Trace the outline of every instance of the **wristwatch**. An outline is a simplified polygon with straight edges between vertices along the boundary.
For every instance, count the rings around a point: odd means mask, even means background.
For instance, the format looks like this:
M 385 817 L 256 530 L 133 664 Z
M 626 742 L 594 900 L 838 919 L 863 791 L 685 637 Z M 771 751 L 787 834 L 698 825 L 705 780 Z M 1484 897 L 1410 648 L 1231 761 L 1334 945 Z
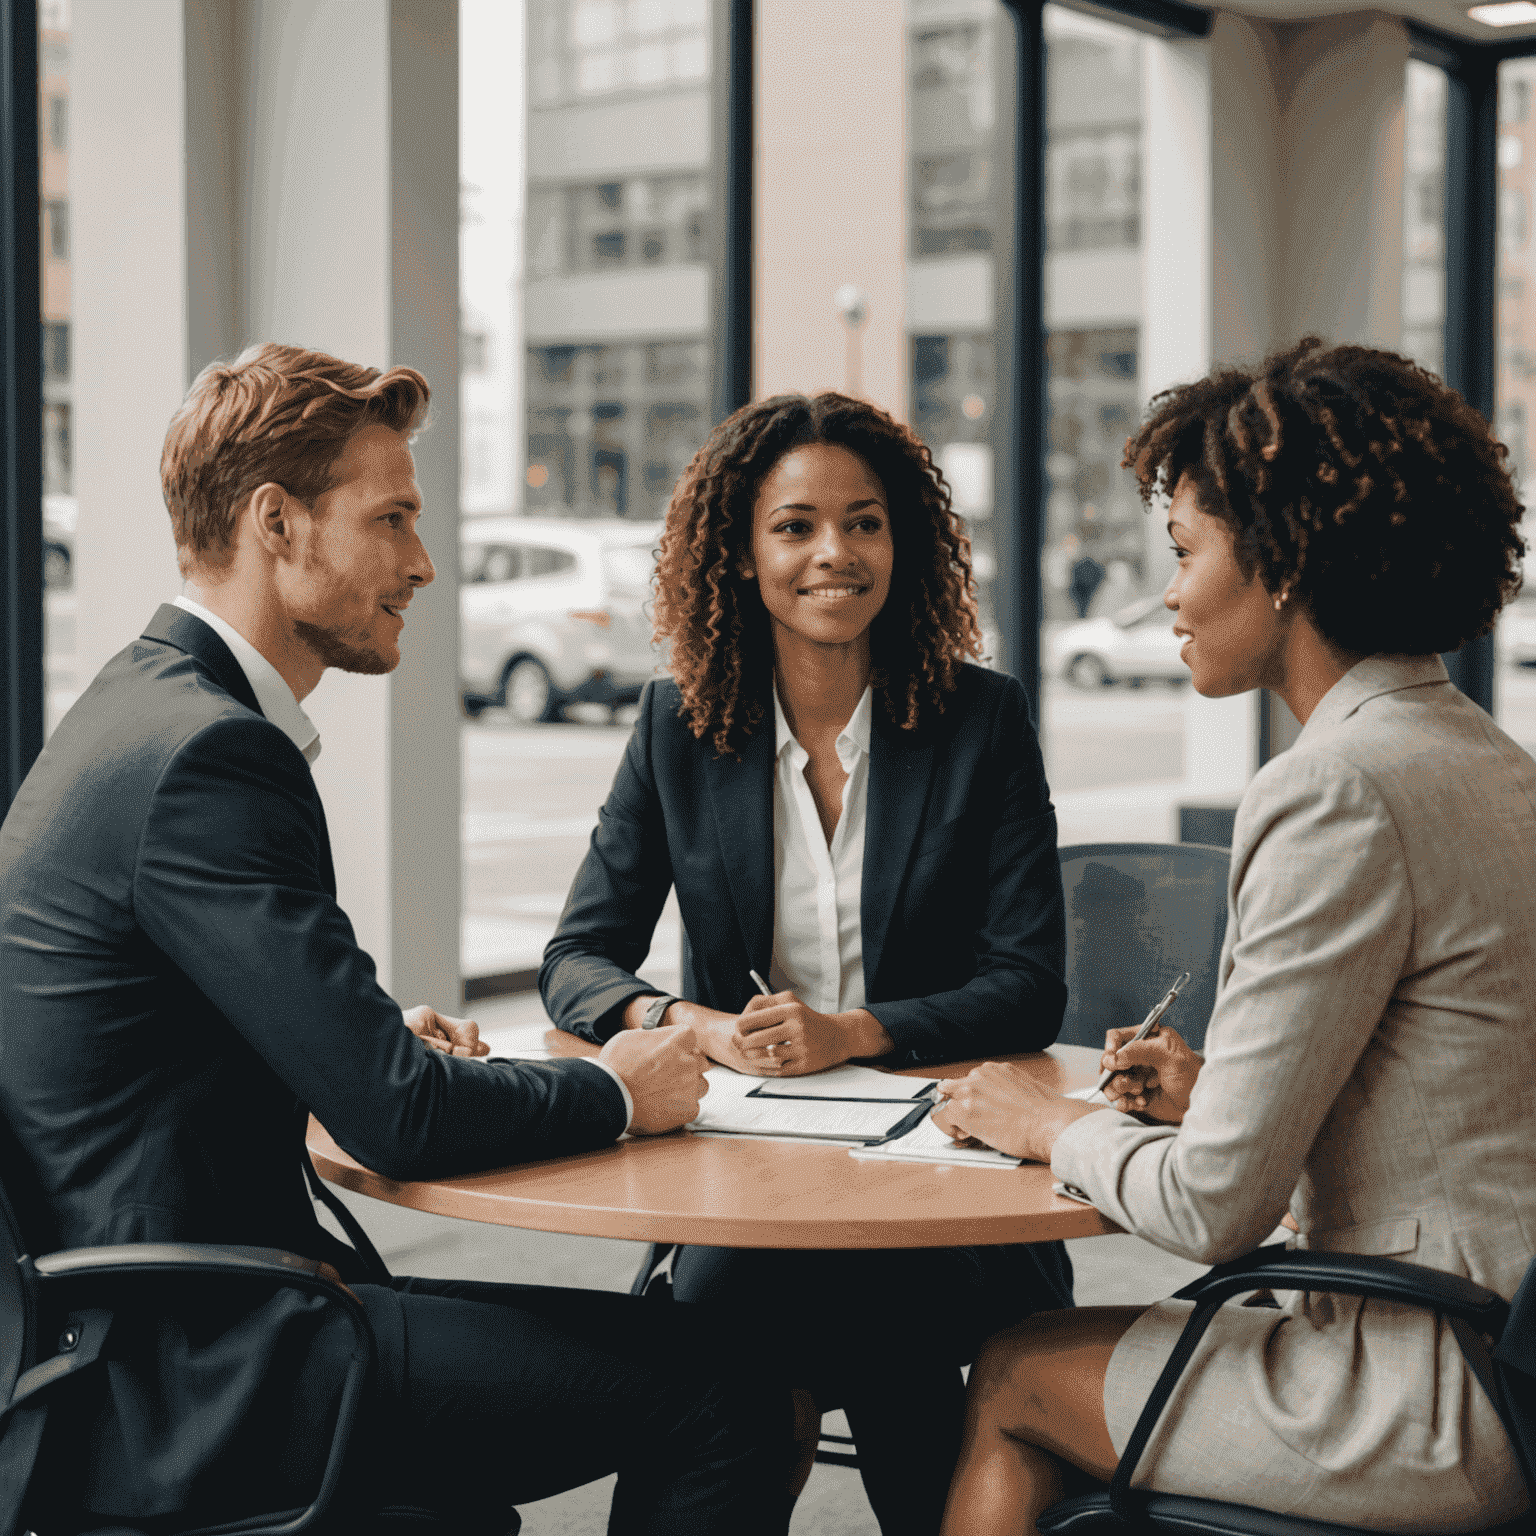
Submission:
M 673 1003 L 680 1000 L 671 994 L 654 997 L 644 1014 L 640 1028 L 647 1030 L 655 1029 L 662 1024 L 665 1012 Z

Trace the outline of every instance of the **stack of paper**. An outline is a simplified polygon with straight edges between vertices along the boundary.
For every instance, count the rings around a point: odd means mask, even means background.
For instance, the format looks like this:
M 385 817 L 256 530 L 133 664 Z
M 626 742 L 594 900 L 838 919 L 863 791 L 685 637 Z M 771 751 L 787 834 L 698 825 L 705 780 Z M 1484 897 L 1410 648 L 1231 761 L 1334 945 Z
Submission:
M 777 1137 L 860 1143 L 879 1142 L 908 1121 L 927 1114 L 929 1101 L 913 1102 L 927 1085 L 920 1080 L 897 1078 L 865 1068 L 845 1067 L 803 1078 L 766 1080 L 717 1066 L 705 1073 L 710 1089 L 690 1130 L 709 1134 Z M 886 1097 L 851 1096 L 848 1090 L 872 1088 Z M 898 1099 L 886 1087 L 892 1084 L 905 1091 Z
M 864 1160 L 914 1161 L 982 1167 L 1012 1169 L 1020 1166 L 1024 1160 L 984 1147 L 967 1147 L 958 1145 L 929 1119 L 925 1117 L 921 1123 L 901 1137 L 877 1147 L 854 1148 L 849 1155 Z
M 899 1076 L 866 1067 L 847 1064 L 803 1077 L 760 1080 L 758 1086 L 750 1090 L 749 1097 L 765 1099 L 834 1099 L 867 1102 L 912 1102 L 926 1093 L 937 1080 Z

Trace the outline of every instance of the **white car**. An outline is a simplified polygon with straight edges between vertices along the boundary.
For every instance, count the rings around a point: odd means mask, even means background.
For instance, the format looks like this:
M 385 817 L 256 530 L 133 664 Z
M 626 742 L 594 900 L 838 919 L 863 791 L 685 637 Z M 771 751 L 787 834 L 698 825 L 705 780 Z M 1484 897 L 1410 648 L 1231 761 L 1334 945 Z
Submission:
M 1075 622 L 1058 631 L 1049 641 L 1049 669 L 1052 675 L 1061 676 L 1079 688 L 1094 689 L 1119 681 L 1137 683 L 1151 678 L 1183 683 L 1191 674 L 1180 658 L 1181 640 L 1173 634 L 1174 617 L 1159 595 L 1138 600 L 1112 615 Z
M 1498 646 L 1507 661 L 1524 666 L 1536 666 L 1536 595 L 1522 596 L 1502 612 L 1497 631 Z
M 659 673 L 662 655 L 652 644 L 649 604 L 656 549 L 663 525 L 612 519 L 584 521 L 507 516 L 469 519 L 461 526 L 461 695 L 465 712 L 473 717 L 489 706 L 503 706 L 521 723 L 557 720 L 566 704 L 587 701 L 613 707 L 636 702 L 645 683 Z

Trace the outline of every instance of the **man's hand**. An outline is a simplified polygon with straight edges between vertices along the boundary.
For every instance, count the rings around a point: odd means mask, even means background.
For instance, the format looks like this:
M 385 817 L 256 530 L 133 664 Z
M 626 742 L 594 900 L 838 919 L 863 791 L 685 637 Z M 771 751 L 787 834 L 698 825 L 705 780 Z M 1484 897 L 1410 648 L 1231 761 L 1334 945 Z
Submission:
M 973 1140 L 1012 1156 L 1048 1163 L 1056 1136 L 1074 1119 L 1095 1112 L 1098 1106 L 1062 1097 L 1041 1087 L 1027 1069 L 1015 1064 L 984 1062 L 961 1079 L 940 1081 L 938 1091 L 949 1096 L 935 1108 L 931 1118 L 936 1126 L 957 1141 Z
M 893 1049 L 895 1043 L 873 1015 L 862 1008 L 828 1016 L 811 1009 L 788 991 L 751 998 L 736 1024 L 731 1046 L 747 1065 L 739 1069 L 765 1076 L 790 1077 L 822 1071 L 854 1058 L 881 1056 Z
M 478 1025 L 475 1021 L 442 1015 L 425 1004 L 405 1011 L 403 1015 L 405 1026 L 428 1046 L 449 1055 L 468 1057 L 483 1057 L 489 1055 L 490 1046 L 480 1039 Z
M 1133 1041 L 1135 1028 L 1118 1028 L 1107 1031 L 1105 1051 L 1100 1064 L 1102 1070 L 1117 1070 L 1103 1091 L 1111 1106 L 1123 1112 L 1141 1114 L 1166 1123 L 1181 1123 L 1188 1108 L 1191 1092 L 1204 1060 L 1190 1049 L 1175 1029 L 1161 1023 L 1142 1041 Z
M 605 1043 L 598 1057 L 619 1075 L 631 1095 L 634 1109 L 629 1131 L 637 1135 L 654 1135 L 671 1131 L 697 1118 L 700 1101 L 709 1088 L 703 1074 L 707 1064 L 692 1027 L 679 1025 L 649 1031 L 621 1030 Z

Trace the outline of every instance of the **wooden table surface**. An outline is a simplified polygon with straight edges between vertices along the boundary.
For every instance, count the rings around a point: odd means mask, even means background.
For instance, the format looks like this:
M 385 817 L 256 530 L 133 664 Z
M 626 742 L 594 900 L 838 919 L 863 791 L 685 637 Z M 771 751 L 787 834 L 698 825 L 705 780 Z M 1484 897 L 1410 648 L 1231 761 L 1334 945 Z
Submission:
M 874 1248 L 941 1247 L 1042 1241 L 1106 1234 L 1120 1230 L 1092 1208 L 1053 1195 L 1050 1168 L 1033 1163 L 1014 1169 L 856 1161 L 844 1146 L 679 1134 L 629 1139 L 598 1150 L 459 1177 L 402 1183 L 380 1177 L 352 1160 L 313 1119 L 307 1141 L 318 1173 L 332 1183 L 400 1206 L 499 1225 L 608 1238 L 767 1248 Z M 1048 1051 L 1006 1058 L 1028 1066 L 1046 1086 L 1060 1093 L 1095 1081 L 1098 1050 L 1057 1045 Z M 595 1054 L 595 1048 L 551 1029 L 545 1039 L 552 1055 Z M 905 1072 L 919 1078 L 960 1075 L 975 1062 Z

